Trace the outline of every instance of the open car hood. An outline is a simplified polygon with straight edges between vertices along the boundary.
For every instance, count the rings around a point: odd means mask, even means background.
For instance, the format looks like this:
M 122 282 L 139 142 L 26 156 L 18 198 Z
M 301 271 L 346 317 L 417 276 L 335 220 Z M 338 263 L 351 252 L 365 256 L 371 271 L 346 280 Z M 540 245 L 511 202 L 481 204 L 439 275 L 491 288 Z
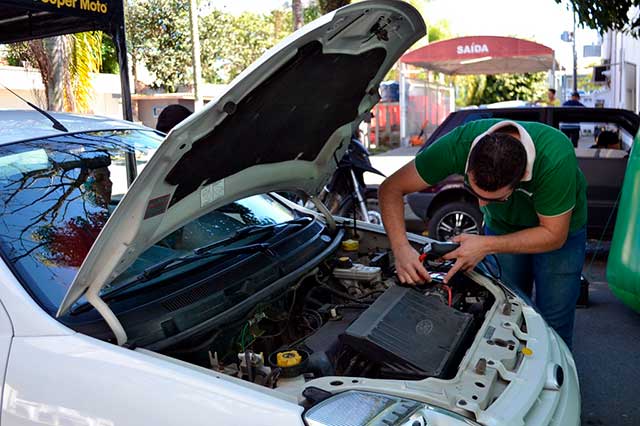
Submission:
M 419 13 L 407 3 L 390 0 L 372 0 L 347 6 L 322 17 L 286 38 L 236 78 L 224 95 L 184 121 L 171 132 L 129 189 L 97 238 L 68 291 L 58 311 L 60 317 L 83 295 L 104 315 L 113 315 L 98 297 L 102 287 L 127 269 L 143 251 L 181 226 L 214 209 L 247 196 L 271 191 L 302 190 L 311 194 L 318 193 L 332 173 L 345 150 L 355 127 L 379 100 L 378 85 L 405 50 L 425 34 L 425 24 Z

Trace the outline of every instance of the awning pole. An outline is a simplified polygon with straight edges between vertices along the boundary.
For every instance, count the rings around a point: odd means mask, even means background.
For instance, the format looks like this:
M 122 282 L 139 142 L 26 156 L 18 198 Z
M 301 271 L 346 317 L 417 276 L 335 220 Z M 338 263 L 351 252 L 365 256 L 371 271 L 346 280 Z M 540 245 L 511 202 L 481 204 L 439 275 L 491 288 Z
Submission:
M 404 63 L 400 63 L 400 83 L 399 92 L 400 114 L 400 146 L 408 146 L 407 139 L 407 107 L 405 98 L 407 95 L 405 91 L 405 74 L 406 66 Z
M 117 15 L 117 23 L 112 29 L 112 34 L 118 59 L 121 84 L 121 93 L 123 116 L 125 120 L 133 122 L 132 105 L 126 44 L 124 13 L 124 5 L 121 4 L 119 10 L 115 12 Z M 135 157 L 135 151 L 131 151 L 126 154 L 125 159 L 128 185 L 129 187 L 137 175 L 137 169 Z

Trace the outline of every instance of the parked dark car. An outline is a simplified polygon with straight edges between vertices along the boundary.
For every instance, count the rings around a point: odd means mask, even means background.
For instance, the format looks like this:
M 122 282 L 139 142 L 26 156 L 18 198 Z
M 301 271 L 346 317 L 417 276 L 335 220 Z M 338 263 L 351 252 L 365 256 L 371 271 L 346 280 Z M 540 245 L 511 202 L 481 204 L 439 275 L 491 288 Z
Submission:
M 501 118 L 513 120 L 541 122 L 560 129 L 574 142 L 579 165 L 587 180 L 588 220 L 587 229 L 589 238 L 610 238 L 613 232 L 618 199 L 627 164 L 628 154 L 640 124 L 640 117 L 631 111 L 605 108 L 575 108 L 532 107 L 528 108 L 518 108 L 461 110 L 450 114 L 427 140 L 421 150 L 455 128 L 471 121 L 490 118 Z M 464 188 L 462 176 L 452 175 L 442 182 L 426 190 L 408 195 L 407 202 L 413 212 L 428 224 L 428 233 L 433 238 L 444 240 L 461 233 L 479 233 L 482 229 L 482 217 L 476 198 Z M 620 149 L 595 148 L 597 135 L 606 130 L 608 135 L 615 134 L 620 143 Z

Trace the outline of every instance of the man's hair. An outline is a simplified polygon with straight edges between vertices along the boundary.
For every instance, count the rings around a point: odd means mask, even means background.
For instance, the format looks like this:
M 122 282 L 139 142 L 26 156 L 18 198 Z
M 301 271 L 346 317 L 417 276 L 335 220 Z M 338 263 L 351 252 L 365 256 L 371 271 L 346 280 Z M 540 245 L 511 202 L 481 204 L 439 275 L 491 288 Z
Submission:
M 172 104 L 165 107 L 161 112 L 158 118 L 156 126 L 156 130 L 160 131 L 164 133 L 168 133 L 171 129 L 192 114 L 190 110 L 182 105 L 178 104 Z
M 571 96 L 574 97 L 580 98 L 580 93 L 576 91 L 577 92 L 573 92 L 572 91 Z
M 495 191 L 505 187 L 514 188 L 524 175 L 527 163 L 527 156 L 524 147 L 520 141 L 514 137 L 501 131 L 483 136 L 471 151 L 469 157 L 468 172 L 472 173 L 475 184 L 484 191 Z
M 552 88 L 550 88 L 547 90 L 555 95 L 556 94 L 556 90 Z

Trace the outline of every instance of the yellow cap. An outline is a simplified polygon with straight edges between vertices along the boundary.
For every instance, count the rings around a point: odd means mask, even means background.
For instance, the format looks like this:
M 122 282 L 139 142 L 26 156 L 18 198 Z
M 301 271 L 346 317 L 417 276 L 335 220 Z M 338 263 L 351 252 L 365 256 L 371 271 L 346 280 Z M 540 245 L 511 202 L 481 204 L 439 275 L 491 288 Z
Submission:
M 355 251 L 359 250 L 359 240 L 348 239 L 343 241 L 342 240 L 341 246 L 343 250 L 348 251 Z
M 278 367 L 291 367 L 299 365 L 302 360 L 301 354 L 294 350 L 290 350 L 292 351 L 278 352 L 276 358 L 276 362 Z
M 523 347 L 521 351 L 525 356 L 529 356 L 533 355 L 533 350 L 527 347 Z

